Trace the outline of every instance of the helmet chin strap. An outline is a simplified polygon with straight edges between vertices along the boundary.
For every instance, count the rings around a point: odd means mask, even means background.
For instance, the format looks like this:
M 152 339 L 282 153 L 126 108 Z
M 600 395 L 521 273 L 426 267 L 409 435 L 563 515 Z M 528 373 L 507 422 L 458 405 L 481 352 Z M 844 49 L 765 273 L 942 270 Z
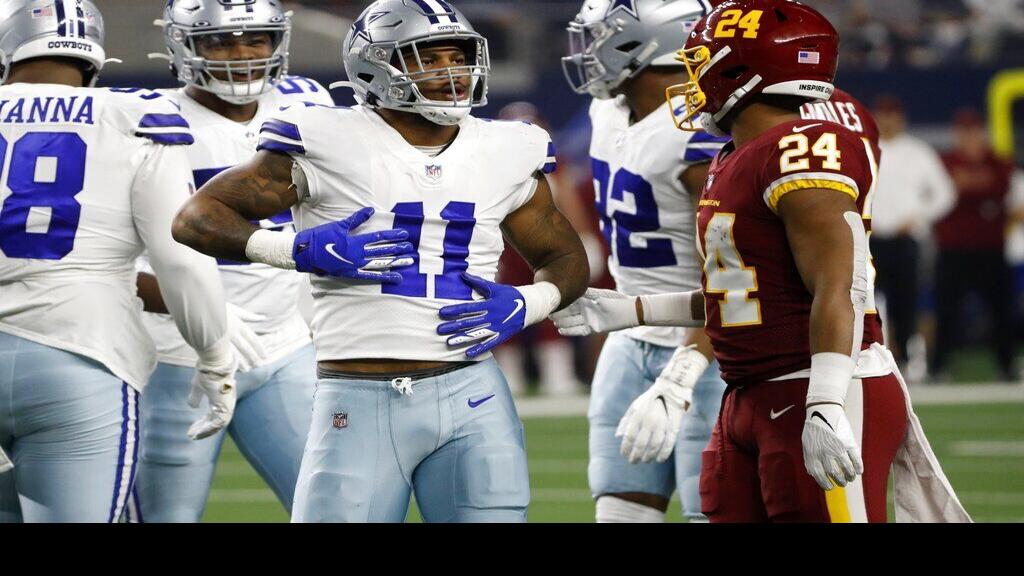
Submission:
M 720 137 L 726 137 L 730 135 L 719 127 L 715 119 L 713 114 L 706 112 L 701 112 L 700 117 L 702 126 L 705 131 L 713 136 Z
M 429 121 L 442 126 L 453 126 L 462 122 L 470 113 L 470 108 L 461 108 L 418 105 L 408 112 L 418 113 Z

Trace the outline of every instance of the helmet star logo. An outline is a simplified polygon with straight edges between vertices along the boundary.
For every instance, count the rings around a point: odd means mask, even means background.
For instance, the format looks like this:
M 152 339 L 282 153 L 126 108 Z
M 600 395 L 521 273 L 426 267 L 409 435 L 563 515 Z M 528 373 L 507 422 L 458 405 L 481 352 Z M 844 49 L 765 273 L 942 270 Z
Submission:
M 389 11 L 381 11 L 372 13 L 356 21 L 353 25 L 353 37 L 349 49 L 359 38 L 363 39 L 368 43 L 372 43 L 371 33 L 367 30 L 367 26 L 371 24 L 390 13 Z
M 613 0 L 606 14 L 606 18 L 617 11 L 621 10 L 626 12 L 634 17 L 639 19 L 635 4 L 635 0 Z

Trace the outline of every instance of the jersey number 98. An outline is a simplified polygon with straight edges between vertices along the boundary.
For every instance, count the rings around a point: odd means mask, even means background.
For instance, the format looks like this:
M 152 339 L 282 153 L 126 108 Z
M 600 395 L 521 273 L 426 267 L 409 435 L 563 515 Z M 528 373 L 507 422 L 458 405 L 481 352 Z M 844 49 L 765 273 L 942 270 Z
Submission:
M 0 210 L 0 249 L 7 258 L 59 260 L 68 255 L 73 248 L 81 214 L 81 204 L 74 198 L 83 190 L 84 182 L 87 145 L 77 133 L 34 132 L 26 134 L 13 144 L 8 174 L 1 173 L 7 157 L 8 142 L 0 135 L 0 180 L 10 192 Z

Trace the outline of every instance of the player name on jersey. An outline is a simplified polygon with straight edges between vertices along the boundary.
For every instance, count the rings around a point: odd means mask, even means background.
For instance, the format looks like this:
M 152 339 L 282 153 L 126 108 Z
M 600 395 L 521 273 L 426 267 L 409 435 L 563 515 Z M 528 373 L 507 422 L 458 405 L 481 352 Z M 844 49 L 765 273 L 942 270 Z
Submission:
M 59 97 L 42 97 L 7 99 L 0 100 L 0 124 L 46 123 L 53 124 L 58 123 L 87 124 L 91 126 L 94 122 L 94 109 L 92 96 L 72 96 L 67 98 Z

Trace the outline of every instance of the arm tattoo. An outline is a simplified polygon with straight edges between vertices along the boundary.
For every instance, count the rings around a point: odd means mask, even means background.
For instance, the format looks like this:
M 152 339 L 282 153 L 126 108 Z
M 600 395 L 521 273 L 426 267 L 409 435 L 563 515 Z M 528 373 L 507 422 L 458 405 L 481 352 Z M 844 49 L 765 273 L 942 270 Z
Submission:
M 258 228 L 249 221 L 268 218 L 284 211 L 297 203 L 297 195 L 292 182 L 291 169 L 293 162 L 289 156 L 268 152 L 260 152 L 248 163 L 222 172 L 208 182 L 185 205 L 175 219 L 173 231 L 176 240 L 210 256 L 237 261 L 246 261 L 245 248 L 249 238 Z
M 214 178 L 201 189 L 199 193 L 208 195 L 229 207 L 246 219 L 257 220 L 271 217 L 280 213 L 297 203 L 297 197 L 292 180 L 292 170 L 293 162 L 290 157 L 275 153 L 265 153 L 260 156 L 243 171 L 227 170 Z

